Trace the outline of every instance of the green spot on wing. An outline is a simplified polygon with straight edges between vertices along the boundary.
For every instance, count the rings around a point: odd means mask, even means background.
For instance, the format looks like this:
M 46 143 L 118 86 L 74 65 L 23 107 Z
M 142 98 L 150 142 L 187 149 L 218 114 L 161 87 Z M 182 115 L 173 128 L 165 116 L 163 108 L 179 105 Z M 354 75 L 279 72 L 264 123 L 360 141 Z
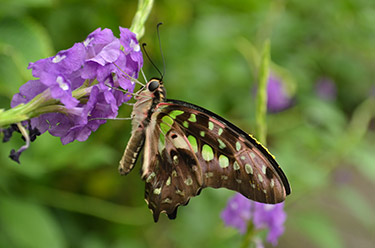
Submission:
M 153 172 L 147 177 L 146 182 L 148 183 L 154 178 L 156 174 Z
M 191 122 L 196 122 L 196 115 L 195 114 L 191 114 L 188 120 Z
M 163 122 L 159 124 L 161 125 L 160 126 L 162 133 L 163 134 L 165 135 L 171 128 L 171 127 Z
M 250 164 L 247 164 L 246 162 L 245 166 L 245 170 L 247 174 L 253 174 L 253 169 Z
M 200 131 L 200 135 L 201 137 L 205 137 L 205 132 L 204 131 Z
M 159 138 L 159 140 L 162 146 L 166 145 L 165 144 L 165 137 L 163 133 L 161 131 Z
M 170 117 L 166 115 L 162 117 L 162 122 L 165 122 L 163 123 L 170 125 L 168 126 L 172 126 L 174 122 L 174 120 Z
M 168 187 L 171 183 L 171 177 L 168 177 L 167 182 L 166 180 L 166 184 Z
M 169 115 L 171 118 L 176 119 L 177 116 L 182 114 L 185 112 L 181 110 L 174 110 L 170 112 Z
M 224 149 L 226 146 L 224 142 L 220 139 L 217 139 L 219 144 L 219 148 L 222 149 Z
M 214 124 L 210 121 L 209 120 L 208 125 L 209 130 L 211 130 L 211 132 L 214 128 Z
M 205 144 L 204 144 L 202 148 L 202 156 L 204 160 L 209 161 L 213 159 L 214 158 L 214 154 L 212 149 L 209 145 Z
M 185 122 L 184 120 L 183 125 L 185 128 L 189 128 L 189 124 L 186 120 Z
M 155 188 L 153 192 L 154 194 L 159 195 L 160 195 L 161 191 L 161 188 Z
M 188 140 L 195 153 L 199 152 L 198 151 L 197 141 L 195 137 L 191 135 L 189 135 L 188 138 Z
M 239 151 L 240 151 L 241 147 L 241 145 L 239 141 L 237 141 L 236 144 L 236 150 Z
M 219 158 L 219 164 L 221 168 L 225 168 L 229 166 L 229 161 L 228 157 L 224 155 L 220 155 Z
M 207 172 L 206 174 L 205 172 L 205 177 L 208 178 L 213 177 L 213 172 Z
M 223 133 L 223 129 L 221 128 L 219 128 L 218 133 L 219 136 Z
M 191 177 L 188 177 L 184 182 L 185 184 L 189 186 L 193 184 L 193 181 Z

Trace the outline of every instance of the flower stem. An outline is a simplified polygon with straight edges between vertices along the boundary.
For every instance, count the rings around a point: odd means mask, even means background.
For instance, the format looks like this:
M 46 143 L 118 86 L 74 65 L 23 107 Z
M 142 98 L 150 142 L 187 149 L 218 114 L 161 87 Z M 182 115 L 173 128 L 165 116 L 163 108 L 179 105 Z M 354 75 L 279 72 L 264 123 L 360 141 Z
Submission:
M 8 110 L 0 110 L 0 128 L 5 127 L 13 123 L 18 123 L 38 116 L 45 113 L 55 112 L 59 112 L 66 113 L 66 108 L 57 100 L 51 98 L 50 93 L 48 89 L 38 95 L 27 103 L 18 105 Z M 73 97 L 79 100 L 84 97 L 90 94 L 92 87 L 84 87 L 76 89 L 72 93 Z
M 250 222 L 249 220 L 246 233 L 244 235 L 243 240 L 241 244 L 240 248 L 248 248 L 253 241 L 256 233 L 254 226 L 254 225 L 251 220 Z
M 256 104 L 256 134 L 260 142 L 265 145 L 266 141 L 266 137 L 267 127 L 266 122 L 267 100 L 267 83 L 269 75 L 270 53 L 270 41 L 267 39 L 264 44 L 259 70 L 259 79 L 257 95 Z
M 139 0 L 138 4 L 138 8 L 136 13 L 133 19 L 132 24 L 129 30 L 136 34 L 138 40 L 140 40 L 144 34 L 145 30 L 145 29 L 144 25 L 151 11 L 153 4 L 154 0 Z
M 266 141 L 266 136 L 267 128 L 266 124 L 267 98 L 267 84 L 269 75 L 270 55 L 270 41 L 267 39 L 264 43 L 261 60 L 259 64 L 258 80 L 259 78 L 258 86 L 256 102 L 256 135 L 260 142 L 265 145 Z M 252 243 L 255 244 L 255 240 L 256 232 L 253 222 L 249 220 L 246 233 L 241 244 L 241 248 L 248 248 Z
M 13 123 L 16 123 L 24 121 L 34 117 L 33 111 L 37 110 L 39 107 L 44 106 L 49 104 L 53 104 L 57 102 L 57 100 L 53 99 L 50 98 L 50 94 L 48 89 L 35 97 L 32 100 L 25 104 L 20 104 L 15 107 L 5 111 L 1 111 L 0 114 L 0 127 L 4 127 L 9 125 Z

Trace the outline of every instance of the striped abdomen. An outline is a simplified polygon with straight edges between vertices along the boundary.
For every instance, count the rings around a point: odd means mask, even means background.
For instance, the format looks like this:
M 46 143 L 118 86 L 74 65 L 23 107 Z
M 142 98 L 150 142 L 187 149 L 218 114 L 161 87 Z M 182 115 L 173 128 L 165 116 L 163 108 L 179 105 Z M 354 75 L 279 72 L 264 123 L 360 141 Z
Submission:
M 126 148 L 122 158 L 120 161 L 119 170 L 120 174 L 125 175 L 127 175 L 133 168 L 136 162 L 139 155 L 139 153 L 144 144 L 145 137 L 145 133 L 143 129 L 137 129 L 137 130 L 133 132 L 129 141 Z

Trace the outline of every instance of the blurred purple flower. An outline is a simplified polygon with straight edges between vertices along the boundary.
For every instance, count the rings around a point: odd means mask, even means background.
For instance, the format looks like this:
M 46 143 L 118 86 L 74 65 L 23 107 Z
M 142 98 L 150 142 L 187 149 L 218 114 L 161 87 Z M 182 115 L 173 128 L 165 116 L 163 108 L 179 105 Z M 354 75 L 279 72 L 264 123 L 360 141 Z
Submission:
M 243 234 L 246 232 L 247 228 L 247 223 L 251 218 L 252 215 L 251 210 L 252 206 L 252 202 L 240 194 L 237 194 L 229 200 L 226 208 L 222 211 L 221 216 L 221 217 L 227 226 L 231 226 L 236 228 Z
M 113 118 L 117 116 L 119 106 L 131 98 L 131 94 L 125 94 L 115 89 L 120 87 L 132 93 L 135 85 L 131 78 L 137 78 L 143 63 L 142 55 L 135 34 L 126 29 L 120 27 L 121 38 L 116 38 L 111 30 L 98 28 L 90 34 L 84 42 L 78 43 L 66 50 L 58 52 L 55 56 L 30 63 L 29 68 L 37 79 L 29 81 L 20 87 L 20 92 L 14 95 L 11 103 L 12 107 L 28 102 L 41 93 L 46 101 L 55 99 L 59 101 L 56 105 L 61 105 L 58 112 L 42 114 L 38 117 L 31 119 L 31 128 L 36 128 L 42 133 L 48 130 L 52 135 L 60 137 L 63 144 L 69 143 L 75 140 L 82 141 L 86 140 L 92 132 L 97 130 L 105 121 L 97 118 Z M 72 92 L 78 89 L 81 93 L 79 100 L 73 96 Z
M 286 214 L 283 209 L 285 204 L 281 203 L 273 205 L 254 202 L 249 199 L 238 193 L 229 200 L 226 208 L 222 211 L 221 216 L 225 224 L 225 225 L 235 227 L 243 234 L 246 232 L 248 221 L 252 220 L 256 229 L 262 229 L 267 228 L 268 230 L 267 241 L 273 245 L 276 246 L 279 237 L 283 234 L 284 230 L 284 223 L 286 219 Z
M 284 110 L 288 108 L 292 105 L 292 100 L 290 95 L 285 91 L 284 86 L 281 80 L 275 76 L 271 74 L 270 75 L 268 79 L 267 90 L 267 106 L 268 112 L 273 113 L 279 112 Z
M 319 79 L 316 85 L 316 92 L 319 97 L 325 100 L 327 100 L 331 101 L 336 99 L 337 93 L 337 88 L 335 84 L 331 79 L 327 78 L 323 78 Z
M 254 214 L 253 221 L 256 229 L 268 228 L 269 230 L 267 237 L 267 241 L 275 246 L 277 245 L 278 238 L 283 234 L 284 230 L 284 223 L 286 219 L 286 214 L 284 211 L 284 203 L 274 204 L 274 205 L 255 202 L 254 205 Z

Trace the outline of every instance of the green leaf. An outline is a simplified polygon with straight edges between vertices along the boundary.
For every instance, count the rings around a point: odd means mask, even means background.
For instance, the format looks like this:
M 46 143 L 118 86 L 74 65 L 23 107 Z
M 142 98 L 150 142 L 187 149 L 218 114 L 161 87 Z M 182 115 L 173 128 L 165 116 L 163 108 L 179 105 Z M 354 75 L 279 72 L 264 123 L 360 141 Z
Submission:
M 12 56 L 15 52 L 22 56 L 27 63 L 33 61 L 53 55 L 53 50 L 52 46 L 51 41 L 46 31 L 40 24 L 29 18 L 17 19 L 9 18 L 5 18 L 0 21 L 0 43 L 6 44 L 13 48 L 7 52 Z
M 56 222 L 46 209 L 40 206 L 24 201 L 17 200 L 12 198 L 2 197 L 0 207 L 0 225 L 3 233 L 10 241 L 9 247 L 33 247 L 37 248 L 66 247 L 63 235 Z
M 19 86 L 31 79 L 31 72 L 27 70 L 28 63 L 33 61 L 53 55 L 53 48 L 49 37 L 43 27 L 29 18 L 17 19 L 9 18 L 5 18 L 0 21 L 0 59 L 1 65 L 0 72 L 0 78 L 1 92 L 9 98 L 18 91 Z
M 320 247 L 325 248 L 323 247 L 332 248 L 339 248 L 344 247 L 340 236 L 338 232 L 333 225 L 328 216 L 326 216 L 320 213 L 304 213 L 303 215 L 296 219 L 297 225 L 304 234 L 309 237 Z
M 8 57 L 1 54 L 1 50 L 5 47 L 0 43 L 0 65 L 1 63 L 0 72 L 0 96 L 4 97 L 0 101 L 0 106 L 6 108 L 10 108 L 10 102 L 11 96 L 15 94 L 18 90 L 18 86 L 25 81 L 25 77 L 22 77 L 22 74 L 20 74 L 16 64 L 15 64 L 13 60 Z M 26 72 L 26 69 L 23 71 Z

